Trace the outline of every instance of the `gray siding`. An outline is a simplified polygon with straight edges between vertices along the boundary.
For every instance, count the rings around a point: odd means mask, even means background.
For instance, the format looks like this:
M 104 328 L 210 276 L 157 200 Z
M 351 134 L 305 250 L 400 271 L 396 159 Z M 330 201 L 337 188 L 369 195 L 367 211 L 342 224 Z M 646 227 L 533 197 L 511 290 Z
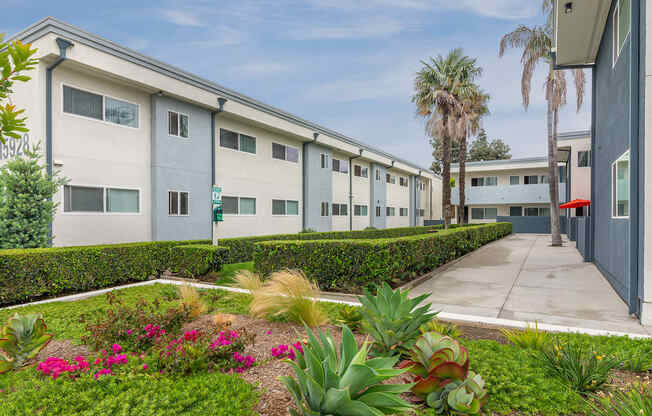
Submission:
M 312 142 L 303 144 L 304 172 L 304 199 L 303 203 L 304 211 L 304 228 L 322 232 L 331 231 L 332 227 L 331 209 L 333 190 L 332 175 L 332 151 L 316 142 Z M 328 216 L 321 217 L 321 202 L 329 202 L 329 208 Z M 328 154 L 328 166 L 321 168 L 321 154 Z
M 549 188 L 549 184 L 537 184 L 535 185 L 513 185 L 491 186 L 474 187 L 468 186 L 465 187 L 465 205 L 471 205 L 512 204 L 537 204 L 550 203 Z M 567 200 L 566 188 L 567 189 L 566 183 L 559 183 L 559 197 L 561 202 Z M 459 187 L 451 189 L 451 202 L 455 205 L 459 205 Z
M 630 147 L 630 110 L 631 96 L 630 75 L 631 63 L 630 52 L 631 38 L 627 39 L 616 65 L 612 66 L 613 22 L 613 2 L 598 55 L 594 75 L 596 81 L 595 106 L 595 140 L 592 153 L 594 174 L 594 202 L 591 209 L 595 228 L 594 243 L 594 261 L 609 280 L 621 297 L 628 301 L 630 276 L 629 269 L 630 247 L 629 229 L 630 223 L 629 219 L 611 219 L 611 164 Z
M 416 204 L 418 192 L 416 184 L 416 176 L 410 176 L 409 179 L 409 222 L 410 226 L 416 226 L 417 221 L 417 212 L 418 204 Z
M 387 170 L 384 166 L 373 163 L 372 162 L 370 172 L 370 214 L 370 226 L 377 228 L 386 228 L 386 176 Z M 380 207 L 380 216 L 376 216 L 376 207 Z M 380 180 L 376 180 L 376 172 L 379 171 L 380 176 Z
M 169 98 L 152 95 L 152 240 L 176 240 L 211 239 L 211 113 L 198 107 Z M 185 139 L 168 135 L 168 109 L 189 115 L 189 138 Z M 168 216 L 168 194 L 169 190 L 189 192 L 189 216 Z

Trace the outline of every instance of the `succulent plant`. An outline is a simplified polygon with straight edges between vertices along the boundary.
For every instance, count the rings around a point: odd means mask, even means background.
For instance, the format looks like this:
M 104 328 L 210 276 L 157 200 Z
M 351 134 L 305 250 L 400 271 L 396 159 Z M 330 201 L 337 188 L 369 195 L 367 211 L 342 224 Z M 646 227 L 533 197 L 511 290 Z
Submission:
M 337 322 L 340 324 L 345 325 L 355 332 L 359 332 L 361 328 L 361 324 L 363 317 L 360 308 L 355 306 L 349 305 L 343 305 L 343 307 L 339 310 Z
M 402 362 L 398 367 L 405 368 L 415 375 L 415 384 L 411 389 L 413 393 L 425 400 L 428 405 L 436 410 L 437 414 L 448 414 L 452 412 L 459 415 L 471 415 L 478 414 L 487 397 L 487 393 L 481 376 L 469 371 L 469 358 L 467 350 L 455 339 L 433 332 L 427 332 L 417 340 L 410 354 L 411 360 Z
M 409 391 L 413 384 L 381 384 L 385 381 L 402 374 L 407 370 L 393 368 L 399 358 L 382 358 L 368 359 L 369 346 L 366 341 L 359 349 L 352 333 L 348 327 L 343 326 L 341 343 L 338 356 L 335 344 L 331 336 L 319 330 L 319 340 L 307 326 L 308 343 L 303 348 L 303 354 L 297 354 L 295 360 L 286 360 L 294 369 L 296 377 L 280 377 L 296 403 L 298 410 L 290 409 L 290 414 L 294 416 L 332 415 L 337 416 L 379 416 L 400 413 L 411 410 L 412 406 L 400 398 L 400 394 Z
M 0 373 L 6 372 L 12 369 L 24 366 L 28 361 L 36 356 L 50 341 L 53 335 L 46 333 L 47 328 L 41 314 L 30 314 L 21 316 L 17 313 L 7 321 L 7 323 L 2 329 L 0 333 Z
M 420 334 L 420 327 L 434 318 L 438 314 L 429 312 L 431 303 L 417 308 L 429 295 L 426 294 L 410 299 L 407 291 L 393 290 L 386 282 L 382 287 L 379 287 L 375 297 L 365 290 L 364 296 L 358 298 L 363 306 L 361 312 L 363 316 L 362 327 L 374 340 L 374 353 L 385 356 L 399 354 L 407 354 Z

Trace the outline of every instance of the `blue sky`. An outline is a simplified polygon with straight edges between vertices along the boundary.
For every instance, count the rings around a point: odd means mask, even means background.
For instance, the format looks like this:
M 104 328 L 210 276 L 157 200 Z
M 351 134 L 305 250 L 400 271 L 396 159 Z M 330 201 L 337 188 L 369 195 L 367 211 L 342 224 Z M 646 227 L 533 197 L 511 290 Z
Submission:
M 513 157 L 545 156 L 546 152 L 546 120 L 543 84 L 545 69 L 541 68 L 533 82 L 530 108 L 526 113 L 521 105 L 519 53 L 511 52 L 502 59 L 498 58 L 498 43 L 503 34 L 514 29 L 519 23 L 534 25 L 543 22 L 539 0 L 228 0 L 127 1 L 106 0 L 89 5 L 89 1 L 31 1 L 4 0 L 3 10 L 12 10 L 0 17 L 0 32 L 12 34 L 47 16 L 52 16 L 153 57 L 182 68 L 267 103 L 425 166 L 431 163 L 431 148 L 424 134 L 423 121 L 416 117 L 411 99 L 413 79 L 422 59 L 447 52 L 454 47 L 462 47 L 467 54 L 476 58 L 485 71 L 479 83 L 492 97 L 490 104 L 491 115 L 483 122 L 490 138 L 503 138 L 512 148 Z M 580 113 L 575 112 L 575 92 L 569 79 L 569 102 L 560 115 L 560 131 L 588 129 L 590 125 L 590 95 Z M 590 93 L 590 76 L 587 72 L 587 89 Z

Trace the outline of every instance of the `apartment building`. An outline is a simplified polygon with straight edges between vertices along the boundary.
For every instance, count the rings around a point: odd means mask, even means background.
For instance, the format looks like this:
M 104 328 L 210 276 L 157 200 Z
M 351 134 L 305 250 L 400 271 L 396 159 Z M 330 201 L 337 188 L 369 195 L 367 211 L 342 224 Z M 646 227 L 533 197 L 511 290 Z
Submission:
M 553 61 L 556 69 L 583 68 L 592 73 L 592 146 L 594 150 L 591 167 L 591 216 L 583 220 L 587 231 L 578 234 L 578 245 L 588 242 L 585 257 L 593 261 L 630 308 L 631 313 L 638 315 L 643 324 L 652 324 L 652 217 L 652 154 L 652 146 L 646 145 L 646 136 L 652 120 L 652 110 L 648 103 L 651 91 L 648 85 L 652 72 L 649 59 L 652 45 L 650 27 L 652 14 L 646 12 L 649 2 L 632 0 L 587 0 L 559 1 L 554 3 L 554 28 Z
M 495 222 L 497 217 L 516 216 L 550 216 L 550 206 L 548 164 L 547 156 L 518 159 L 466 162 L 465 210 L 464 217 L 466 222 L 473 223 Z M 559 185 L 559 199 L 561 203 L 576 199 L 589 199 L 590 189 L 590 131 L 580 131 L 558 134 Z M 455 180 L 455 186 L 452 190 L 452 204 L 459 205 L 459 165 L 453 163 L 450 174 Z M 588 209 L 584 207 L 570 210 L 561 213 L 570 216 L 581 216 L 588 215 Z M 459 216 L 456 206 L 455 219 Z
M 441 179 L 425 168 L 236 92 L 52 18 L 44 19 L 13 37 L 37 47 L 40 62 L 28 83 L 18 83 L 11 101 L 27 112 L 29 133 L 19 141 L 10 141 L 0 149 L 0 163 L 39 143 L 45 153 L 45 164 L 69 179 L 55 199 L 60 204 L 51 228 L 57 246 L 156 240 L 212 238 L 212 184 L 223 186 L 224 221 L 216 227 L 217 237 L 226 237 L 300 232 L 303 228 L 321 231 L 422 225 L 425 219 L 441 219 L 440 205 Z

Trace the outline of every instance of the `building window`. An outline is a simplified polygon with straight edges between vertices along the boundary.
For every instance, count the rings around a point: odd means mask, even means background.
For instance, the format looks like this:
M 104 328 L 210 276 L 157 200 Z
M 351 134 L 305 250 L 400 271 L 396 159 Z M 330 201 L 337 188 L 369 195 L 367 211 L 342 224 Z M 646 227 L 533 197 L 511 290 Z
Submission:
M 368 169 L 367 167 L 363 167 L 359 165 L 354 165 L 354 175 L 358 177 L 368 178 Z
M 254 198 L 239 197 L 223 196 L 222 201 L 223 213 L 231 215 L 256 215 L 256 199 Z
M 386 175 L 386 183 L 395 184 L 396 184 L 396 177 L 388 173 Z M 401 177 L 400 179 L 402 179 Z
M 590 165 L 590 151 L 578 151 L 578 167 L 589 167 Z
M 488 220 L 497 218 L 497 208 L 471 208 L 471 218 L 475 220 Z
M 424 217 L 425 215 L 425 209 L 419 209 L 418 212 L 418 216 L 420 217 Z
M 524 176 L 524 184 L 527 185 L 534 185 L 538 184 L 539 176 L 537 175 L 531 175 L 527 176 Z
M 490 186 L 497 186 L 497 178 L 498 177 L 495 176 L 491 177 L 472 178 L 471 182 L 471 186 L 473 187 Z
M 513 206 L 511 207 L 510 208 L 510 216 L 522 216 L 523 214 L 523 208 L 520 206 Z
M 381 208 L 382 207 L 378 206 L 376 208 L 376 217 L 381 217 Z
M 629 218 L 629 196 L 630 186 L 629 157 L 629 151 L 627 151 L 612 164 L 612 217 L 617 218 Z
M 400 177 L 399 180 L 399 185 L 404 187 L 408 187 L 408 179 L 405 177 Z
M 613 64 L 615 65 L 621 52 L 625 42 L 630 32 L 630 0 L 618 0 L 618 1 L 614 10 L 613 19 Z
M 332 170 L 336 172 L 344 173 L 348 173 L 348 162 L 345 160 L 341 160 L 332 158 Z
M 548 175 L 543 175 L 539 176 L 539 182 L 542 184 L 547 184 L 549 183 L 549 179 Z
M 386 207 L 386 216 L 390 217 L 391 216 L 395 216 L 395 208 L 393 207 Z
M 298 201 L 282 200 L 272 200 L 272 215 L 285 216 L 294 216 L 298 215 Z
M 354 216 L 367 216 L 368 214 L 368 206 L 366 205 L 354 205 Z
M 172 111 L 168 111 L 169 135 L 174 136 L 185 138 L 189 138 L 189 116 L 184 114 L 179 113 Z
M 524 215 L 527 216 L 543 217 L 550 216 L 550 208 L 548 207 L 526 207 L 524 210 Z
M 275 159 L 284 160 L 297 163 L 298 161 L 298 149 L 288 146 L 275 143 L 272 143 L 272 157 Z
M 380 169 L 376 169 L 375 172 L 376 181 L 381 181 L 381 174 Z
M 328 155 L 323 153 L 320 156 L 321 164 L 321 168 L 327 169 L 328 167 Z
M 254 137 L 238 133 L 224 129 L 220 129 L 220 146 L 223 147 L 253 154 L 256 154 L 256 138 Z
M 559 169 L 559 183 L 566 183 L 567 175 L 567 171 L 566 166 L 560 166 Z
M 85 212 L 108 213 L 140 213 L 140 191 L 135 189 L 111 188 L 79 186 L 64 185 L 64 212 Z
M 189 193 L 187 192 L 169 191 L 168 194 L 168 214 L 171 216 L 187 216 L 189 213 Z
M 329 203 L 327 202 L 322 202 L 321 205 L 321 215 L 322 217 L 326 217 L 329 216 Z
M 345 204 L 339 204 L 335 203 L 333 204 L 332 205 L 332 215 L 335 216 L 347 216 L 348 214 L 348 206 Z
M 89 92 L 63 85 L 63 111 L 67 113 L 95 119 L 129 127 L 138 128 L 139 124 L 139 106 L 136 104 L 102 95 Z
M 408 209 L 406 208 L 400 208 L 399 211 L 399 215 L 402 217 L 408 216 Z
M 520 183 L 520 176 L 510 176 L 510 185 L 519 185 Z

